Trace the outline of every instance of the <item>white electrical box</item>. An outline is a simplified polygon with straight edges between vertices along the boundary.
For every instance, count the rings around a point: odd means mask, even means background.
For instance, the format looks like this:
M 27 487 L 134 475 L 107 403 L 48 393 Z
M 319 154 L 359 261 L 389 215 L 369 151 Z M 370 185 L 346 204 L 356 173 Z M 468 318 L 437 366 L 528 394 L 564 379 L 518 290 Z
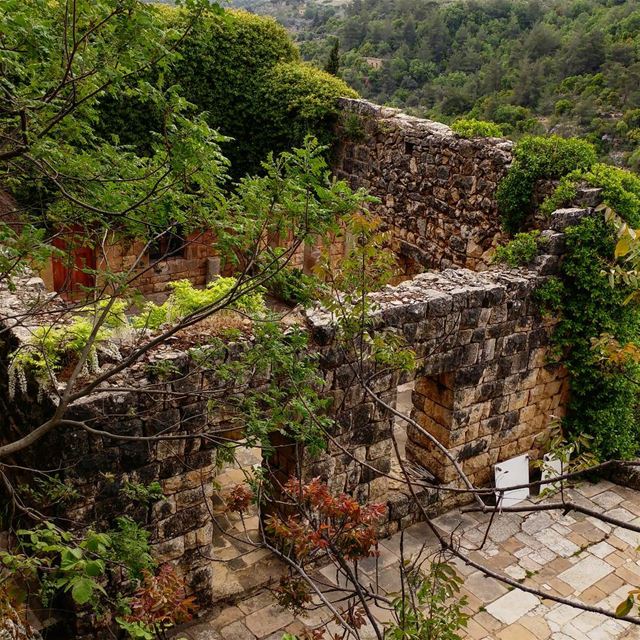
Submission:
M 529 484 L 529 454 L 525 454 L 502 462 L 495 465 L 495 485 L 496 489 L 505 488 L 520 485 Z M 529 487 L 524 487 L 503 492 L 496 491 L 496 497 L 498 501 L 498 506 L 503 508 L 515 505 L 529 497 Z

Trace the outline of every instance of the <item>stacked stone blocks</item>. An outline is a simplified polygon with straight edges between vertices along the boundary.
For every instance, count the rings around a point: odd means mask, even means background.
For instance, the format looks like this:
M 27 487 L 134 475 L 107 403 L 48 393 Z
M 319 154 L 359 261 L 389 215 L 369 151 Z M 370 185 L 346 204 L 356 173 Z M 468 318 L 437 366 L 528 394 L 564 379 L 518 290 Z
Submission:
M 446 125 L 405 115 L 398 110 L 379 106 L 362 100 L 345 99 L 340 102 L 344 121 L 358 118 L 363 135 L 351 137 L 343 124 L 338 126 L 338 140 L 333 167 L 336 175 L 349 181 L 353 187 L 364 187 L 381 200 L 372 210 L 382 218 L 400 256 L 404 258 L 407 273 L 414 274 L 428 268 L 444 268 L 455 265 L 477 270 L 488 265 L 492 249 L 503 236 L 495 198 L 496 188 L 512 161 L 512 144 L 509 140 L 480 138 L 472 140 L 461 138 Z

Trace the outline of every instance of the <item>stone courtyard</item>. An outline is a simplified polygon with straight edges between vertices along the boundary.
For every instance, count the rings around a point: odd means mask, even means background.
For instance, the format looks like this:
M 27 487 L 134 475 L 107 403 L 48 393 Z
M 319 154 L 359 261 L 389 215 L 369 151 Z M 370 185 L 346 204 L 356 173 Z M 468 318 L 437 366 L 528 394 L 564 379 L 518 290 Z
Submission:
M 442 532 L 458 535 L 461 547 L 469 557 L 528 586 L 553 594 L 611 610 L 626 598 L 629 590 L 640 586 L 639 534 L 605 524 L 589 516 L 543 511 L 528 514 L 504 513 L 494 519 L 485 545 L 480 549 L 490 515 L 453 511 L 439 517 L 434 521 Z M 640 627 L 569 607 L 505 585 L 456 560 L 457 571 L 465 578 L 462 592 L 468 599 L 467 611 L 471 616 L 464 637 L 474 640 L 600 640 L 640 638 Z M 184 631 L 194 640 L 279 640 L 285 632 L 299 634 L 331 619 L 331 614 L 323 607 L 298 618 L 279 608 L 267 587 L 233 606 L 220 606 L 204 619 Z M 640 493 L 605 481 L 594 484 L 583 484 L 570 490 L 572 501 L 628 523 L 640 524 Z M 360 563 L 360 569 L 381 594 L 389 595 L 399 591 L 400 533 L 380 542 L 378 559 Z M 436 550 L 436 542 L 426 523 L 418 523 L 404 531 L 404 556 L 427 558 Z M 337 582 L 334 568 L 320 569 L 315 578 L 328 589 Z M 372 605 L 381 624 L 392 618 L 388 610 Z M 363 638 L 375 637 L 372 631 L 364 629 Z M 338 590 L 330 599 L 342 597 Z M 532 498 L 531 504 L 545 501 Z M 329 621 L 329 630 L 336 624 Z

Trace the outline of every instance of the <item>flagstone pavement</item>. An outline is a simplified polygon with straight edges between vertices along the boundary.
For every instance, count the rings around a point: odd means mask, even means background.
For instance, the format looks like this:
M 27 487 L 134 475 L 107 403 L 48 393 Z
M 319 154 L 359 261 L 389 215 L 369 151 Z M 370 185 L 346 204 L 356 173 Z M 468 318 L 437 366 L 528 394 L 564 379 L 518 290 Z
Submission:
M 437 518 L 435 522 L 442 532 L 458 536 L 462 548 L 471 558 L 498 572 L 539 590 L 612 610 L 627 597 L 629 590 L 640 586 L 640 535 L 580 514 L 563 515 L 554 511 L 540 511 L 528 514 L 502 513 L 493 520 L 486 543 L 482 545 L 489 518 L 486 514 L 465 514 L 455 511 Z M 506 585 L 460 562 L 455 562 L 458 572 L 464 579 L 463 593 L 468 597 L 467 611 L 471 616 L 464 637 L 474 640 L 579 640 L 640 639 L 640 627 L 554 602 Z M 192 640 L 279 640 L 285 632 L 297 634 L 330 620 L 332 614 L 324 607 L 297 618 L 277 606 L 270 590 L 264 589 L 234 606 L 220 607 L 186 630 Z M 640 525 L 640 492 L 602 481 L 597 484 L 584 484 L 570 491 L 574 501 L 626 522 Z M 399 589 L 400 533 L 381 542 L 379 560 L 362 562 L 360 569 L 381 594 L 392 594 Z M 403 541 L 404 555 L 422 554 L 425 559 L 435 548 L 434 536 L 425 523 L 418 523 L 405 531 Z M 335 570 L 323 569 L 317 575 L 318 579 L 337 584 Z M 376 617 L 382 622 L 392 619 L 388 610 L 372 605 Z M 363 637 L 375 637 L 371 628 Z

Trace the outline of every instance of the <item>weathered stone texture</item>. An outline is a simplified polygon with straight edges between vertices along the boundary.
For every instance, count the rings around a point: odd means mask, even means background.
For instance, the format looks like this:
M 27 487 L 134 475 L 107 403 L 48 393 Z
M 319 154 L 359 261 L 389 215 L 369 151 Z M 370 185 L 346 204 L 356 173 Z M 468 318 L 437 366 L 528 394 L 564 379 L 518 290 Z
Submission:
M 412 418 L 416 424 L 407 425 L 407 457 L 445 484 L 460 480 L 454 466 L 429 435 L 445 447 L 475 485 L 489 483 L 494 463 L 528 451 L 535 458 L 540 444 L 535 439 L 546 431 L 554 417 L 562 417 L 567 390 L 566 370 L 560 365 L 550 363 L 548 346 L 554 322 L 541 316 L 532 295 L 544 277 L 535 270 L 493 270 L 480 273 L 451 269 L 438 273 L 424 273 L 372 296 L 378 308 L 374 323 L 375 330 L 401 332 L 420 360 L 415 380 Z M 322 348 L 331 397 L 339 400 L 334 447 L 324 461 L 309 463 L 309 475 L 322 475 L 336 490 L 354 492 L 366 499 L 385 490 L 373 483 L 389 471 L 388 461 L 392 448 L 391 431 L 394 420 L 392 412 L 374 404 L 370 397 L 352 391 L 357 365 L 330 343 Z M 374 388 L 393 408 L 398 384 L 402 382 L 396 374 L 379 377 Z M 314 312 L 309 316 L 313 334 L 325 340 L 332 320 L 326 313 Z M 365 377 L 376 376 L 371 365 L 362 372 Z M 351 451 L 363 465 L 345 455 L 341 448 Z
M 406 459 L 435 487 L 412 486 L 421 505 L 431 513 L 451 505 L 461 495 L 441 490 L 462 485 L 444 447 L 475 485 L 489 484 L 495 463 L 525 452 L 538 455 L 537 437 L 546 432 L 552 420 L 563 415 L 569 385 L 565 369 L 550 360 L 549 344 L 555 322 L 541 315 L 534 294 L 536 287 L 558 268 L 564 248 L 564 229 L 591 211 L 583 209 L 561 210 L 552 215 L 543 251 L 526 270 L 488 268 L 488 253 L 501 236 L 494 192 L 511 161 L 511 143 L 494 139 L 464 140 L 444 125 L 418 119 L 362 101 L 344 100 L 344 114 L 356 114 L 365 130 L 363 142 L 342 137 L 335 162 L 336 174 L 370 190 L 382 201 L 372 209 L 381 216 L 409 274 L 431 267 L 444 268 L 439 272 L 428 272 L 372 295 L 375 311 L 370 331 L 397 333 L 418 355 L 411 419 L 407 429 Z M 204 374 L 182 353 L 164 345 L 104 389 L 72 405 L 67 417 L 124 436 L 178 436 L 160 440 L 116 440 L 79 429 L 59 429 L 27 453 L 25 461 L 41 468 L 62 468 L 82 497 L 66 514 L 80 522 L 113 520 L 113 515 L 126 512 L 149 527 L 157 560 L 175 562 L 201 601 L 208 604 L 226 586 L 225 598 L 244 588 L 221 563 L 211 562 L 214 540 L 223 534 L 213 509 L 217 505 L 212 484 L 216 474 L 215 435 L 242 439 L 241 424 L 220 410 L 208 410 L 208 399 L 224 391 L 213 368 Z M 269 467 L 278 486 L 301 468 L 307 477 L 321 476 L 334 491 L 347 491 L 360 499 L 386 502 L 388 509 L 387 533 L 404 528 L 422 516 L 406 485 L 389 480 L 394 454 L 393 433 L 398 386 L 410 380 L 367 361 L 361 370 L 355 354 L 346 352 L 335 340 L 336 324 L 329 313 L 314 309 L 307 317 L 312 349 L 317 349 L 333 423 L 327 454 L 311 460 L 299 447 L 275 434 Z M 26 336 L 13 326 L 0 341 L 0 406 L 3 422 L 0 438 L 6 442 L 47 418 L 55 406 L 32 385 L 18 401 L 9 399 L 6 371 L 8 356 Z M 148 506 L 125 500 L 120 490 L 126 481 L 147 484 L 158 479 L 166 498 Z M 205 271 L 167 262 L 147 292 L 162 294 L 169 279 L 193 276 L 196 284 L 204 284 Z M 16 294 L 0 291 L 0 307 L 17 317 L 28 303 L 22 294 L 44 295 L 41 280 Z M 295 265 L 309 267 L 315 258 L 311 245 L 297 253 Z M 346 238 L 336 238 L 332 243 L 332 259 L 339 260 Z M 195 256 L 201 261 L 211 256 L 209 246 Z M 230 346 L 226 358 L 232 358 L 243 345 Z
M 378 106 L 362 100 L 343 99 L 341 103 L 344 121 L 355 116 L 359 121 L 363 135 L 349 138 L 344 126 L 339 127 L 339 139 L 333 164 L 336 175 L 349 181 L 353 187 L 364 187 L 381 201 L 372 208 L 385 222 L 398 252 L 405 259 L 407 272 L 412 274 L 427 268 L 443 268 L 455 265 L 477 269 L 487 265 L 489 252 L 501 236 L 500 223 L 495 197 L 496 188 L 512 160 L 512 142 L 501 139 L 462 139 L 446 125 L 405 115 L 398 110 Z
M 371 331 L 400 333 L 418 356 L 411 424 L 407 426 L 406 458 L 439 486 L 460 485 L 453 465 L 432 438 L 445 447 L 476 486 L 489 483 L 494 463 L 522 453 L 538 454 L 536 437 L 545 432 L 553 418 L 563 413 L 568 381 L 561 365 L 549 363 L 549 342 L 554 323 L 540 315 L 534 296 L 535 289 L 557 266 L 563 244 L 562 231 L 579 213 L 553 215 L 545 251 L 527 270 L 494 269 L 478 272 L 459 268 L 425 273 L 372 295 L 374 310 Z M 215 446 L 212 435 L 242 438 L 238 422 L 221 411 L 207 411 L 207 399 L 221 392 L 221 382 L 216 379 L 214 366 L 204 376 L 185 354 L 166 346 L 152 353 L 150 361 L 137 363 L 120 382 L 124 390 L 99 392 L 72 405 L 68 417 L 123 436 L 174 435 L 180 439 L 119 441 L 75 429 L 62 429 L 42 440 L 34 454 L 62 468 L 83 497 L 67 514 L 79 521 L 112 519 L 115 513 L 131 514 L 149 526 L 157 559 L 175 561 L 203 602 L 211 601 L 219 563 L 211 562 L 213 537 L 220 534 L 212 517 Z M 305 475 L 323 477 L 335 491 L 346 491 L 361 499 L 387 502 L 390 533 L 420 518 L 416 505 L 388 477 L 394 455 L 392 433 L 398 385 L 408 380 L 368 362 L 361 371 L 354 356 L 335 343 L 336 324 L 330 314 L 317 309 L 307 314 L 312 348 L 319 351 L 325 393 L 332 403 L 329 411 L 335 420 L 327 455 L 311 460 L 292 444 L 275 435 L 275 455 L 268 461 L 277 481 L 284 482 L 302 465 Z M 119 490 L 125 481 L 146 483 L 158 479 L 167 498 L 147 507 L 126 502 Z M 34 397 L 6 403 L 10 434 L 30 423 L 20 407 L 33 406 L 44 416 L 54 407 Z M 417 487 L 418 498 L 431 513 L 451 504 L 450 493 Z M 22 337 L 16 331 L 8 332 L 10 348 L 15 348 Z M 6 308 L 14 308 L 15 294 L 4 293 Z M 359 375 L 368 381 L 368 388 L 384 402 L 377 402 L 360 382 Z M 229 359 L 243 345 L 229 346 Z

